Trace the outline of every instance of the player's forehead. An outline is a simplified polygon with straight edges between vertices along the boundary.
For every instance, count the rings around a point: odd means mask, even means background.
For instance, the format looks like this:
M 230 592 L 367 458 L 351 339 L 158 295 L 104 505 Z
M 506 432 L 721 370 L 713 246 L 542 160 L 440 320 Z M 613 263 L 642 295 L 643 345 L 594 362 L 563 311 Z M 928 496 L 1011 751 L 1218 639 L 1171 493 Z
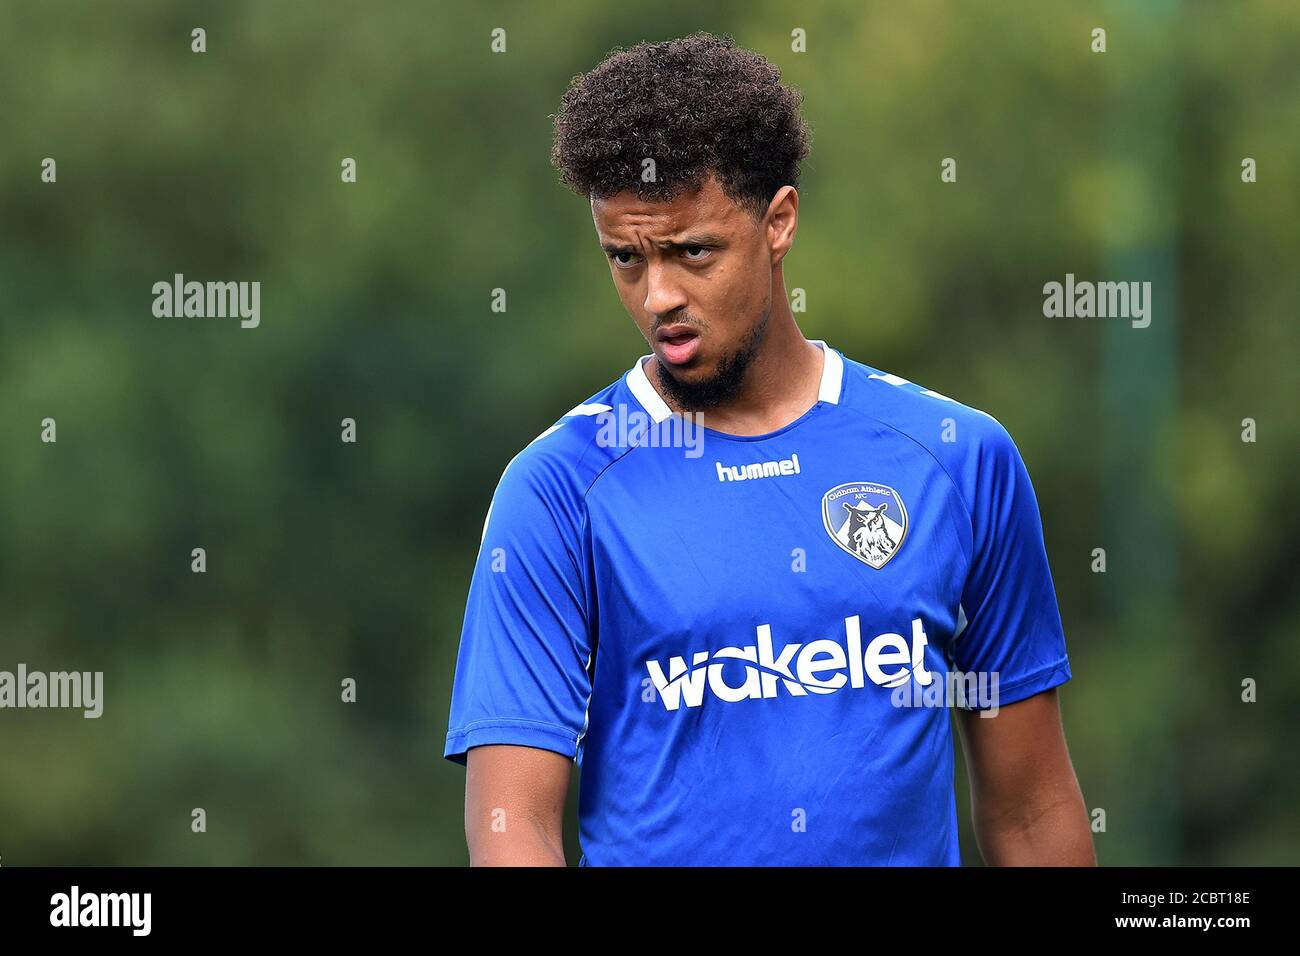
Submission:
M 640 198 L 631 190 L 608 197 L 591 199 L 592 214 L 597 233 L 602 243 L 668 241 L 694 232 L 727 233 L 735 228 L 741 211 L 711 177 L 696 191 L 684 190 L 668 201 L 656 201 Z

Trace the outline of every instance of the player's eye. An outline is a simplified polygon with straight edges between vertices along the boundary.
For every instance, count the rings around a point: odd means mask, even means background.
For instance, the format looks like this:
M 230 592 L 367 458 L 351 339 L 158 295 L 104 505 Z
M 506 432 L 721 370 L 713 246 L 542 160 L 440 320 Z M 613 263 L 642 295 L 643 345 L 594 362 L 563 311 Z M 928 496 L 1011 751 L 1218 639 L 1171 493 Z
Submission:
M 689 261 L 703 261 L 711 251 L 710 247 L 700 245 L 684 246 L 684 251 L 688 254 L 684 257 Z M 698 251 L 700 255 L 691 255 L 691 251 Z
M 635 254 L 626 252 L 615 252 L 608 254 L 608 258 L 621 268 L 628 268 L 635 263 Z M 626 260 L 621 257 L 629 257 Z

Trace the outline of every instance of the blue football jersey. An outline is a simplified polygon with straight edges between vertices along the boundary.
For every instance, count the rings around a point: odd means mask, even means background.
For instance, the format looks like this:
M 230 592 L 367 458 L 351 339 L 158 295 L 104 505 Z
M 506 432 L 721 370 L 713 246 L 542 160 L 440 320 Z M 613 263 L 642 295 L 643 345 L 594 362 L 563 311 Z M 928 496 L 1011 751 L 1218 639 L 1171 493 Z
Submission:
M 468 748 L 492 744 L 524 745 L 555 751 L 579 762 L 580 865 L 959 865 L 951 706 L 990 711 L 1059 685 L 1071 676 L 1035 495 L 1021 457 L 1007 431 L 991 416 L 896 376 L 862 365 L 818 340 L 824 359 L 818 400 L 804 415 L 768 435 L 730 436 L 671 413 L 638 360 L 628 373 L 563 416 L 509 462 L 489 506 L 461 634 L 444 756 L 463 765 Z

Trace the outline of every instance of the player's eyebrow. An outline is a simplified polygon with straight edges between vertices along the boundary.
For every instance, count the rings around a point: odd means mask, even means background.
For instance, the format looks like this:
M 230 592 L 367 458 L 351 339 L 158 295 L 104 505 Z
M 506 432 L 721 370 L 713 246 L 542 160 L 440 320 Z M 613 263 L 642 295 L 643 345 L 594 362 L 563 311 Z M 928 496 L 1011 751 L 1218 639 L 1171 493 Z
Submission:
M 691 233 L 681 237 L 657 241 L 655 245 L 663 249 L 680 249 L 699 246 L 718 246 L 726 244 L 722 236 L 708 233 Z M 607 255 L 624 254 L 636 254 L 639 250 L 633 246 L 607 242 L 600 245 Z

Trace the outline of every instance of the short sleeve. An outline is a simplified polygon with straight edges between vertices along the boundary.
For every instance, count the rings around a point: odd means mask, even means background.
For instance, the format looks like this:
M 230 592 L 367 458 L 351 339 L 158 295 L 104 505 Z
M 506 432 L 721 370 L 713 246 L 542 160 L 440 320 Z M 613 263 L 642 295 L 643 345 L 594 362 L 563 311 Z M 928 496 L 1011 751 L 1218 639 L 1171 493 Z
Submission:
M 593 643 L 589 638 L 582 541 L 585 528 L 583 495 L 557 456 L 541 454 L 531 445 L 507 467 L 493 496 L 469 590 L 457 659 L 444 757 L 463 765 L 469 748 L 489 744 L 516 744 L 551 750 L 575 759 L 584 729 L 591 689 L 590 668 Z
M 957 669 L 966 673 L 997 674 L 997 705 L 1007 705 L 1062 684 L 1071 678 L 1063 629 L 1045 546 L 1039 509 L 1027 469 L 1012 439 L 1001 425 L 990 419 L 976 460 L 972 515 L 972 559 L 962 594 L 958 625 L 951 656 Z

